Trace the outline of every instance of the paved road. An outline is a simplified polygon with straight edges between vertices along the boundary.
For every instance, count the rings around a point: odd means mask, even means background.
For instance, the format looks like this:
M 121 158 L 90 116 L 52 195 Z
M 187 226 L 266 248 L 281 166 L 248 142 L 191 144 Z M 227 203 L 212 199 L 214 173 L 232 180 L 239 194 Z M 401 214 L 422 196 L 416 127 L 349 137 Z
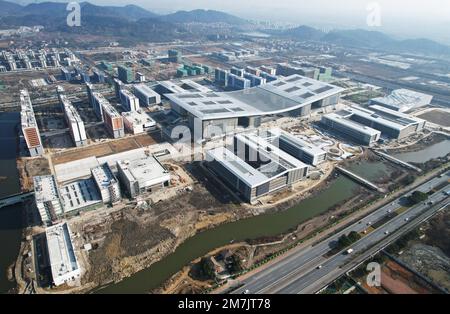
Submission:
M 429 206 L 420 204 L 404 215 L 399 215 L 387 223 L 353 245 L 354 253 L 349 255 L 343 254 L 338 254 L 329 259 L 323 264 L 321 269 L 314 269 L 308 272 L 304 275 L 283 283 L 270 293 L 290 294 L 305 293 L 313 293 L 322 286 L 335 278 L 334 273 L 340 271 L 340 267 L 355 258 L 354 255 L 365 251 L 377 243 L 388 237 L 391 232 L 398 230 L 407 225 L 410 220 L 406 221 L 405 216 L 410 217 L 414 217 L 425 211 L 428 212 Z M 441 193 L 436 193 L 431 199 L 437 202 L 444 201 L 439 206 L 435 206 L 429 210 L 434 212 L 446 205 L 450 203 L 449 197 Z
M 365 230 L 371 225 L 402 206 L 399 198 L 375 211 L 349 227 L 317 244 L 296 252 L 277 262 L 271 266 L 238 283 L 244 285 L 232 293 L 243 293 L 246 289 L 251 293 L 292 293 L 288 291 L 300 291 L 300 283 L 293 284 L 289 289 L 280 291 L 282 289 L 297 278 L 302 278 L 313 270 L 317 271 L 306 278 L 307 283 L 327 273 L 339 272 L 338 266 L 344 262 L 339 259 L 339 263 L 332 263 L 331 266 L 327 264 L 329 260 L 324 256 L 333 246 L 338 239 L 342 234 L 347 234 L 352 231 L 361 232 Z M 371 239 L 378 239 L 380 231 L 384 237 L 385 228 L 396 229 L 402 222 L 407 223 L 404 219 L 426 209 L 426 205 L 421 204 L 406 211 L 389 222 L 388 225 L 378 228 L 372 233 L 361 240 L 364 248 Z M 448 181 L 450 177 L 450 171 L 443 176 L 433 179 L 423 184 L 416 189 L 423 192 L 428 192 L 443 183 Z M 317 265 L 322 265 L 322 269 L 316 269 Z M 350 256 L 339 255 L 339 256 L 350 258 Z M 439 197 L 445 197 L 442 192 Z M 358 243 L 356 248 L 361 250 Z M 397 224 L 391 225 L 392 221 Z

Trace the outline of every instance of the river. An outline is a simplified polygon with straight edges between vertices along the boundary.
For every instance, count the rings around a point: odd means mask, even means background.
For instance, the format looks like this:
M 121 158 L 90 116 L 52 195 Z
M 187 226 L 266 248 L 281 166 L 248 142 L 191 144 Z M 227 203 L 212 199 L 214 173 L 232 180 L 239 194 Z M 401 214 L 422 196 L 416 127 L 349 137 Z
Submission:
M 215 249 L 227 244 L 232 240 L 241 241 L 248 239 L 254 239 L 265 236 L 275 236 L 281 234 L 326 211 L 333 206 L 354 196 L 359 185 L 344 176 L 338 176 L 327 188 L 297 205 L 285 211 L 262 215 L 226 224 L 213 229 L 202 232 L 192 237 L 182 244 L 169 256 L 147 268 L 118 283 L 107 286 L 97 291 L 99 293 L 144 293 L 156 288 L 190 262 L 195 259 L 202 256 Z M 375 179 L 388 168 L 384 162 L 364 162 L 352 165 L 352 171 L 356 171 L 364 177 L 370 180 Z
M 20 187 L 16 163 L 16 126 L 19 122 L 19 113 L 0 113 L 0 150 L 0 197 L 3 197 L 20 192 Z M 18 205 L 0 208 L 0 247 L 3 251 L 0 255 L 0 293 L 6 293 L 15 286 L 15 283 L 7 280 L 7 269 L 16 259 L 19 251 L 22 231 L 22 207 Z
M 431 159 L 436 158 L 443 157 L 450 153 L 450 140 L 444 140 L 434 144 L 430 146 L 423 150 L 412 152 L 406 152 L 396 154 L 393 156 L 403 161 L 408 162 L 423 163 Z

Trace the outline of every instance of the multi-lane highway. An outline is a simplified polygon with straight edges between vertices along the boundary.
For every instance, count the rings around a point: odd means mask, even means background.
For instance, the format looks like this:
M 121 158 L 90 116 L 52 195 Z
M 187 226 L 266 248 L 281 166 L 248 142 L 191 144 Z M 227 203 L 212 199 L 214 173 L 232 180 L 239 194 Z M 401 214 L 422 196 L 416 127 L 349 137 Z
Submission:
M 352 260 L 356 255 L 365 251 L 370 247 L 391 236 L 394 232 L 411 223 L 419 215 L 430 210 L 439 210 L 437 204 L 441 202 L 449 202 L 449 197 L 440 191 L 431 196 L 427 202 L 419 204 L 394 217 L 385 224 L 377 228 L 352 246 L 354 252 L 349 255 L 339 253 L 331 257 L 325 256 L 330 250 L 341 235 L 346 234 L 352 231 L 363 232 L 370 226 L 401 207 L 400 198 L 382 207 L 349 227 L 317 244 L 289 254 L 284 258 L 238 283 L 241 286 L 232 293 L 312 293 L 343 272 L 340 267 Z M 444 175 L 433 179 L 423 184 L 416 189 L 423 192 L 428 192 L 448 181 L 450 177 L 450 171 Z M 449 184 L 444 190 L 449 188 Z

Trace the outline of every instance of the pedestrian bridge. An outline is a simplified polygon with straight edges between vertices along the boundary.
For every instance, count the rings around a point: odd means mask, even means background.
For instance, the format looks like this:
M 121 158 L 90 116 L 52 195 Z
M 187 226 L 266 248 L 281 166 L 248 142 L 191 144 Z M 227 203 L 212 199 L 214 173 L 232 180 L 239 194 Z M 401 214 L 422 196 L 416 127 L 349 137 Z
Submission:
M 34 195 L 34 192 L 30 192 L 26 193 L 22 193 L 13 195 L 0 199 L 0 208 L 1 208 L 19 203 L 30 197 Z
M 380 188 L 376 185 L 368 180 L 365 179 L 354 173 L 339 166 L 337 166 L 336 169 L 337 170 L 348 177 L 369 188 L 373 190 L 375 190 L 382 193 L 386 191 L 385 190 L 381 188 Z
M 385 153 L 379 151 L 373 150 L 372 150 L 374 153 L 390 161 L 406 168 L 414 170 L 418 172 L 419 172 L 423 171 L 419 168 L 411 164 L 394 157 Z

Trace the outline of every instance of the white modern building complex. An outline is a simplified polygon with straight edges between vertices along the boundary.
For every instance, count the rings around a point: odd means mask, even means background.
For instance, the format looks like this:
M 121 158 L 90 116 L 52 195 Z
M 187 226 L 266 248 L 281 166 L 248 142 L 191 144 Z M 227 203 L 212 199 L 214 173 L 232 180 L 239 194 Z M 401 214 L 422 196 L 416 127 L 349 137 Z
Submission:
M 242 198 L 251 203 L 261 197 L 287 187 L 303 179 L 307 176 L 309 166 L 288 154 L 277 147 L 269 143 L 265 139 L 253 134 L 239 134 L 234 136 L 234 145 L 232 149 L 221 147 L 207 151 L 206 159 L 208 167 L 224 182 L 231 188 L 240 194 Z
M 363 144 L 369 145 L 379 140 L 381 136 L 394 139 L 402 139 L 418 132 L 424 129 L 426 121 L 413 116 L 409 115 L 377 105 L 373 105 L 366 109 L 358 106 L 353 106 L 335 113 L 322 116 L 322 122 L 330 127 L 347 134 Z
M 133 198 L 145 192 L 151 192 L 170 185 L 170 172 L 159 162 L 157 158 L 151 155 L 145 157 L 133 160 L 122 160 L 117 162 L 118 175 L 129 196 Z
M 22 134 L 29 152 L 30 156 L 35 156 L 42 155 L 44 152 L 43 146 L 38 127 L 35 117 L 34 112 L 29 94 L 27 90 L 20 90 L 21 122 L 21 126 Z
M 405 112 L 409 110 L 425 106 L 430 104 L 433 98 L 433 96 L 406 89 L 396 89 L 389 95 L 385 97 L 374 98 L 370 100 L 370 105 L 380 105 L 393 110 L 401 112 Z
M 232 132 L 239 128 L 256 127 L 260 125 L 261 117 L 282 114 L 300 116 L 308 115 L 312 109 L 335 105 L 339 102 L 342 88 L 297 75 L 293 75 L 264 85 L 239 91 L 229 92 L 187 93 L 179 93 L 164 95 L 171 100 L 172 110 L 188 120 L 189 125 L 192 130 L 199 129 L 202 137 L 206 139 Z
M 101 198 L 104 204 L 112 204 L 116 203 L 121 200 L 121 192 L 120 188 L 119 183 L 108 164 L 105 163 L 97 167 L 90 169 L 95 183 L 100 193 Z
M 148 86 L 145 84 L 137 84 L 139 85 L 134 85 L 134 94 L 138 97 L 140 101 L 140 105 L 145 106 L 151 106 L 156 105 L 161 103 L 161 96 L 156 92 Z
M 370 146 L 374 144 L 379 140 L 381 136 L 381 132 L 357 122 L 353 121 L 348 117 L 352 116 L 347 111 L 341 110 L 341 111 L 334 113 L 327 114 L 322 116 L 321 123 L 329 128 L 334 131 L 336 131 L 341 134 L 360 144 Z
M 80 278 L 81 272 L 74 249 L 73 243 L 72 242 L 70 230 L 66 222 L 46 228 L 46 236 L 48 253 L 53 282 L 57 287 L 63 284 L 72 282 Z

